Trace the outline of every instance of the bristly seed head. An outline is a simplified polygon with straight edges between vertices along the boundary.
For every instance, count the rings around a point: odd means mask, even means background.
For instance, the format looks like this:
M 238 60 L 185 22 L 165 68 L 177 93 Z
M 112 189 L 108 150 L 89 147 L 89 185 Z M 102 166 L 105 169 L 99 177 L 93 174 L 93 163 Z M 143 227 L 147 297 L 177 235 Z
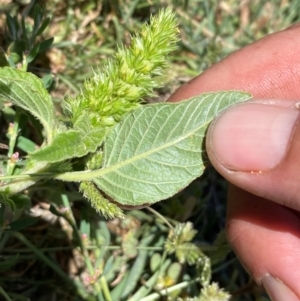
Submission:
M 170 8 L 162 10 L 158 15 L 151 17 L 149 25 L 145 23 L 142 27 L 141 34 L 133 35 L 131 45 L 127 48 L 122 46 L 118 47 L 117 52 L 113 58 L 109 59 L 107 63 L 102 70 L 95 71 L 93 76 L 85 82 L 82 91 L 74 98 L 70 97 L 66 99 L 66 108 L 69 113 L 74 124 L 83 111 L 87 111 L 92 127 L 110 127 L 119 122 L 123 115 L 139 107 L 144 97 L 153 94 L 153 89 L 159 86 L 154 77 L 161 75 L 163 69 L 166 65 L 166 56 L 172 51 L 176 49 L 176 44 L 178 40 L 178 30 L 175 15 Z

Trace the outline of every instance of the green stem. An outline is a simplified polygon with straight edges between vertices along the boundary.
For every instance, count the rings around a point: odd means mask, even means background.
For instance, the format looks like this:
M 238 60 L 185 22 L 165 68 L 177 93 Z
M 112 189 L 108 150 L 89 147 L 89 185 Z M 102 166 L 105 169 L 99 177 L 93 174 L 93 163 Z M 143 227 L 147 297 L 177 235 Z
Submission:
M 17 108 L 16 110 L 16 113 L 14 117 L 14 121 L 13 125 L 12 132 L 10 135 L 9 143 L 8 158 L 7 171 L 7 175 L 12 175 L 15 167 L 15 160 L 11 158 L 14 152 L 14 150 L 16 143 L 18 135 L 20 118 L 20 112 Z
M 11 157 L 14 152 L 14 147 L 15 147 L 18 134 L 19 129 L 20 113 L 18 109 L 17 108 L 14 118 L 14 120 L 12 132 L 10 136 L 9 147 L 8 153 L 8 157 Z
M 93 245 L 84 247 L 88 250 L 97 250 L 102 247 L 105 247 L 105 249 L 110 250 L 121 250 L 121 246 L 108 246 L 104 244 L 101 244 L 97 245 Z M 77 247 L 75 246 L 76 247 L 69 246 L 71 247 L 61 247 L 43 248 L 39 248 L 40 252 L 48 252 L 57 251 L 72 250 Z M 163 251 L 163 247 L 145 247 L 137 246 L 136 249 L 139 250 L 159 251 Z M 8 253 L 28 253 L 28 249 L 27 248 L 23 249 L 11 249 L 7 248 L 4 250 Z M 0 250 L 1 252 L 2 241 L 1 239 L 0 242 Z
M 52 178 L 50 177 L 54 175 L 51 173 L 41 173 L 44 171 L 46 172 L 49 167 L 49 163 L 42 162 L 36 163 L 35 162 L 35 166 L 30 169 L 26 170 L 26 174 L 3 176 L 0 177 L 0 181 L 12 179 L 16 180 L 11 182 L 5 183 L 3 183 L 0 188 L 0 191 L 5 191 L 7 187 L 8 189 L 9 187 L 9 195 L 13 195 L 18 193 L 26 189 L 34 184 L 38 181 L 45 178 Z
M 68 197 L 66 194 L 62 194 L 62 202 L 64 206 L 65 207 L 69 209 L 68 212 L 68 216 L 65 216 L 65 218 L 71 226 L 73 230 L 80 247 L 83 258 L 84 258 L 85 264 L 88 270 L 90 275 L 95 275 L 95 270 L 91 261 L 90 258 L 88 251 L 85 245 L 82 240 L 81 234 L 76 224 L 75 220 L 70 204 Z M 103 289 L 103 293 L 106 299 L 106 301 L 112 301 L 108 287 L 104 277 L 100 278 L 101 287 L 98 282 L 94 282 L 94 287 L 97 295 L 99 296 L 101 293 L 101 289 Z
M 12 301 L 12 300 L 9 296 L 0 285 L 0 294 L 4 297 L 6 301 Z
M 175 230 L 174 228 L 168 220 L 162 215 L 157 211 L 150 207 L 146 207 L 147 210 L 151 212 L 158 217 L 169 227 L 172 232 L 173 232 L 174 236 L 177 234 L 175 234 Z
M 64 216 L 65 218 L 72 228 L 74 232 L 75 237 L 78 242 L 87 267 L 90 274 L 93 275 L 94 275 L 94 269 L 89 257 L 88 252 L 86 249 L 81 237 L 80 233 L 76 225 L 75 220 L 68 198 L 66 194 L 62 194 L 62 200 L 64 207 L 66 207 L 68 210 L 68 214 L 67 214 Z
M 200 280 L 198 279 L 196 279 L 192 281 L 185 281 L 181 283 L 179 283 L 171 287 L 164 289 L 158 293 L 154 293 L 144 298 L 140 299 L 140 301 L 151 301 L 160 299 L 162 296 L 166 296 L 172 293 L 173 292 L 180 290 L 189 286 L 192 282 L 196 282 Z
M 109 288 L 107 284 L 107 282 L 105 276 L 102 276 L 100 279 L 101 286 L 103 291 L 103 293 L 105 297 L 106 301 L 113 301 L 110 293 Z

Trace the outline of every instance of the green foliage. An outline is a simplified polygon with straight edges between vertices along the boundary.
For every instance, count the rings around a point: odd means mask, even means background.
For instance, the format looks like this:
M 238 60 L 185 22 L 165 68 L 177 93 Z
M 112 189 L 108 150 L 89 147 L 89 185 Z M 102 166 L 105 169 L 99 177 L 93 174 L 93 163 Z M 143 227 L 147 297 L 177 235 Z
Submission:
M 10 190 L 8 186 L 4 191 L 0 191 L 0 202 L 1 206 L 4 205 L 9 207 L 12 212 L 15 212 L 16 208 L 16 206 L 14 202 L 9 195 Z
M 91 181 L 115 201 L 123 205 L 137 206 L 154 203 L 172 196 L 202 174 L 207 159 L 202 148 L 207 128 L 212 119 L 228 106 L 249 99 L 250 94 L 232 91 L 206 94 L 178 104 L 163 103 L 141 107 L 125 117 L 108 135 L 103 148 L 104 156 L 102 168 L 90 171 L 62 173 L 53 166 L 42 163 L 40 173 L 35 176 L 42 178 L 53 172 L 56 179 L 67 181 Z M 142 27 L 142 35 L 133 38 L 132 47 L 128 49 L 120 48 L 118 53 L 119 61 L 109 61 L 104 73 L 94 74 L 111 86 L 112 90 L 103 89 L 93 80 L 89 82 L 89 92 L 101 88 L 102 93 L 106 98 L 100 99 L 85 97 L 83 102 L 77 98 L 67 101 L 73 114 L 73 128 L 68 129 L 54 118 L 52 104 L 41 82 L 34 75 L 29 76 L 28 87 L 26 80 L 26 72 L 6 68 L 2 69 L 3 77 L 6 81 L 0 91 L 0 96 L 4 98 L 12 94 L 14 103 L 33 113 L 46 128 L 48 144 L 29 156 L 32 166 L 37 162 L 53 163 L 84 156 L 91 152 L 94 153 L 104 140 L 107 132 L 107 125 L 101 123 L 102 109 L 116 121 L 128 110 L 117 109 L 120 105 L 118 101 L 132 103 L 132 99 L 128 99 L 119 93 L 120 87 L 115 88 L 118 93 L 114 95 L 115 83 L 111 80 L 129 72 L 130 76 L 126 81 L 122 80 L 124 87 L 141 73 L 147 76 L 157 75 L 161 73 L 165 55 L 171 50 L 176 39 L 176 23 L 174 15 L 171 10 L 167 9 L 151 19 L 150 25 Z M 121 216 L 115 209 L 115 205 L 109 206 L 105 198 L 91 185 L 83 184 L 80 189 L 96 210 L 109 217 Z M 132 83 L 148 93 L 155 83 L 149 79 L 144 81 Z M 139 57 L 149 61 L 147 66 L 141 63 L 133 67 Z M 18 79 L 25 80 L 26 98 Z M 26 174 L 38 173 L 36 169 L 26 168 Z M 33 185 L 31 180 L 20 189 Z M 118 105 L 111 111 L 107 110 L 115 104 Z M 124 70 L 125 62 L 131 68 Z M 118 119 L 112 111 L 118 112 Z M 16 186 L 10 193 L 16 193 Z M 100 111 L 93 104 L 99 105 Z M 142 94 L 135 99 L 139 101 Z M 156 40 L 159 44 L 154 47 Z M 124 61 L 120 63 L 121 56 Z M 94 112 L 98 117 L 94 118 Z
M 65 1 L 52 0 L 44 2 L 42 7 L 34 7 L 34 0 L 17 15 L 20 0 L 4 3 L 8 26 L 3 39 L 1 34 L 0 67 L 10 66 L 17 84 L 11 79 L 11 86 L 25 88 L 14 96 L 15 100 L 5 94 L 1 106 L 2 127 L 0 171 L 3 176 L 0 213 L 0 251 L 2 260 L 0 264 L 0 295 L 8 300 L 45 299 L 102 301 L 127 300 L 135 301 L 164 300 L 228 300 L 230 296 L 218 287 L 223 285 L 234 296 L 243 291 L 242 300 L 252 300 L 248 293 L 260 294 L 231 254 L 223 232 L 212 242 L 224 224 L 225 184 L 210 167 L 201 177 L 172 199 L 153 205 L 175 228 L 177 235 L 167 238 L 168 228 L 159 218 L 143 211 L 133 210 L 125 213 L 113 202 L 108 190 L 103 193 L 102 173 L 108 171 L 113 158 L 106 150 L 116 136 L 120 147 L 120 131 L 130 126 L 135 133 L 133 116 L 146 110 L 156 116 L 158 108 L 173 111 L 178 105 L 167 104 L 144 106 L 140 104 L 153 100 L 153 95 L 159 93 L 159 100 L 166 99 L 171 91 L 227 54 L 272 30 L 281 29 L 297 19 L 298 2 L 254 1 L 241 5 L 238 0 L 229 2 L 196 0 L 180 1 L 175 0 L 159 1 L 122 0 L 104 1 Z M 163 176 L 155 161 L 134 178 L 138 184 L 133 188 L 148 187 L 149 170 L 153 171 L 157 181 Z M 150 20 L 150 12 L 157 13 L 163 6 L 170 6 L 176 13 L 176 19 L 171 11 L 169 17 L 154 16 L 149 26 L 141 23 Z M 175 24 L 179 25 L 181 41 L 172 58 L 169 54 L 179 37 Z M 201 144 L 202 138 L 195 145 L 197 156 L 206 160 Z M 6 90 L 11 77 L 6 75 L 6 69 L 1 69 Z M 98 213 L 109 219 L 116 215 L 124 220 L 102 221 Z M 77 115 L 70 112 L 71 106 L 83 105 Z M 65 95 L 66 105 L 69 116 L 64 115 L 61 106 Z M 164 123 L 159 123 L 152 142 L 156 142 L 156 133 L 162 132 Z M 55 177 L 67 181 L 79 181 L 80 185 L 54 180 Z M 165 75 L 161 75 L 170 60 L 174 61 Z M 24 73 L 29 79 L 29 84 L 21 84 Z M 179 120 L 174 119 L 174 124 L 169 128 L 178 128 Z M 136 154 L 134 139 L 131 150 L 131 156 Z M 2 16 L 0 12 L 0 28 L 5 28 Z M 121 198 L 125 204 L 132 203 L 130 199 Z M 53 39 L 50 35 L 55 35 L 55 43 L 49 51 Z M 54 89 L 50 99 L 47 89 Z M 130 178 L 127 170 L 121 177 Z M 169 47 L 168 52 L 154 56 Z M 112 92 L 109 98 L 103 91 Z M 188 221 L 193 221 L 196 232 Z M 35 85 L 36 81 L 41 88 L 40 92 Z M 132 186 L 126 185 L 127 189 L 132 192 Z M 174 31 L 167 30 L 172 24 Z M 245 10 L 248 17 L 245 25 Z M 121 46 L 122 41 L 129 47 Z M 240 100 L 247 99 L 245 94 Z
M 72 129 L 62 132 L 58 133 L 54 138 L 51 144 L 41 149 L 30 155 L 30 158 L 34 160 L 51 163 L 58 162 L 76 157 L 81 157 L 96 151 L 98 146 L 102 144 L 106 135 L 107 129 L 100 127 L 92 127 L 89 123 L 89 119 L 84 120 L 85 114 L 81 115 L 81 127 L 77 129 Z M 77 124 L 80 122 L 78 120 Z
M 11 102 L 29 112 L 39 120 L 43 126 L 46 132 L 47 141 L 50 143 L 56 128 L 56 120 L 54 114 L 54 110 L 52 101 L 41 80 L 31 73 L 7 67 L 0 68 L 0 101 Z
M 26 227 L 34 225 L 39 219 L 39 217 L 24 217 L 12 222 L 8 225 L 8 230 L 11 231 L 20 231 L 22 229 L 26 228 Z
M 234 92 L 204 94 L 188 101 L 175 104 L 163 103 L 141 107 L 125 117 L 120 124 L 115 127 L 108 136 L 104 148 L 103 168 L 98 172 L 93 171 L 93 182 L 102 190 L 109 195 L 117 202 L 124 205 L 136 205 L 151 204 L 171 196 L 182 189 L 203 172 L 207 160 L 204 151 L 201 147 L 204 142 L 207 126 L 218 113 L 228 106 L 249 98 L 249 94 Z M 92 177 L 86 172 L 85 176 Z
M 44 18 L 42 9 L 39 5 L 34 5 L 32 12 L 32 19 L 33 23 L 30 29 L 28 25 L 25 21 L 25 15 L 24 13 L 20 22 L 16 16 L 12 16 L 9 14 L 6 15 L 6 20 L 8 32 L 7 33 L 9 40 L 10 45 L 9 45 L 7 53 L 5 55 L 6 60 L 1 64 L 0 62 L 0 67 L 7 66 L 15 67 L 17 64 L 21 64 L 21 68 L 26 71 L 28 66 L 36 57 L 40 53 L 48 49 L 51 45 L 53 41 L 53 37 L 41 42 L 37 41 L 39 36 L 43 33 L 48 26 L 50 22 L 50 18 Z

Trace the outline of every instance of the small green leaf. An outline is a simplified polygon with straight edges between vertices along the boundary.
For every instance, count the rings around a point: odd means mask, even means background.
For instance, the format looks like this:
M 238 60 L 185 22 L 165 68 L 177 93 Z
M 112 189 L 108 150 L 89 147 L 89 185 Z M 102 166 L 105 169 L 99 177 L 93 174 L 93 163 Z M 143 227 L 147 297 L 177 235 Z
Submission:
M 207 93 L 176 104 L 168 103 L 163 103 L 141 107 L 125 117 L 108 135 L 104 148 L 103 169 L 91 172 L 89 176 L 95 175 L 93 182 L 102 190 L 120 204 L 133 206 L 153 203 L 170 197 L 185 187 L 193 180 L 201 175 L 208 160 L 204 149 L 205 135 L 210 122 L 223 110 L 229 106 L 249 99 L 251 95 L 241 92 L 231 91 L 229 92 Z
M 40 41 L 39 48 L 39 53 L 40 53 L 48 49 L 52 44 L 54 40 L 54 38 L 50 38 L 46 40 L 45 40 L 41 42 Z
M 160 254 L 158 253 L 154 253 L 151 258 L 150 263 L 150 268 L 152 273 L 154 273 L 160 266 L 162 259 Z
M 11 196 L 11 198 L 14 203 L 16 207 L 16 209 L 25 209 L 29 210 L 31 207 L 31 200 L 27 195 L 21 194 L 18 194 Z
M 145 270 L 145 266 L 147 262 L 148 252 L 144 249 L 138 251 L 138 253 L 137 257 L 135 261 L 132 265 L 126 282 L 120 298 L 122 300 L 128 300 L 128 297 L 137 286 Z M 154 235 L 148 235 L 140 242 L 139 247 L 143 247 L 144 248 L 148 246 L 153 240 L 154 239 Z M 131 246 L 136 250 L 135 244 Z
M 17 38 L 17 32 L 19 28 L 18 25 L 17 18 L 15 17 L 13 17 L 8 14 L 6 14 L 6 21 L 9 32 L 11 36 L 11 38 L 14 42 Z
M 22 150 L 26 152 L 26 153 L 33 152 L 36 150 L 37 146 L 34 142 L 27 138 L 22 136 L 18 136 L 17 139 L 17 147 Z
M 46 75 L 41 79 L 43 83 L 45 88 L 48 89 L 50 88 L 53 82 L 53 77 L 51 73 L 50 73 Z
M 29 63 L 33 61 L 39 52 L 40 46 L 40 45 L 38 42 L 31 50 L 26 58 L 27 63 Z
M 40 6 L 39 5 L 35 5 L 33 9 L 33 16 L 34 22 L 33 31 L 33 35 L 37 35 L 37 33 L 40 27 L 42 21 L 43 13 Z
M 48 26 L 51 20 L 48 16 L 42 23 L 38 30 L 37 31 L 35 35 L 37 36 L 42 34 L 44 31 Z
M 53 162 L 57 162 L 65 160 L 74 157 L 76 150 L 76 146 L 79 146 L 81 139 L 81 132 L 74 130 L 68 130 L 68 131 L 57 134 L 50 145 L 40 149 L 34 153 L 30 154 L 29 158 L 38 161 Z M 82 147 L 79 147 L 79 151 L 82 151 Z
M 5 67 L 0 69 L 0 97 L 6 101 L 11 101 L 16 105 L 28 111 L 39 120 L 45 129 L 48 141 L 52 140 L 53 131 L 55 128 L 55 119 L 52 101 L 50 96 L 44 87 L 43 82 L 33 74 L 12 68 Z
M 40 218 L 38 217 L 25 217 L 20 219 L 19 219 L 10 223 L 8 231 L 18 231 L 27 227 L 35 224 Z
M 0 67 L 9 66 L 8 58 L 4 50 L 2 50 L 4 49 L 0 47 Z
M 105 137 L 106 130 L 102 128 L 95 128 L 85 132 L 78 130 L 68 130 L 68 131 L 59 133 L 53 140 L 53 141 L 50 145 L 45 147 L 30 155 L 30 158 L 34 160 L 48 162 L 57 162 L 69 159 L 76 157 L 81 157 L 91 152 L 95 152 L 97 148 L 103 141 Z
M 182 265 L 177 262 L 173 262 L 168 269 L 167 272 L 168 277 L 169 277 L 175 281 L 173 282 L 177 281 L 178 277 L 179 277 L 182 270 Z
M 0 191 L 0 207 L 2 203 L 3 204 L 9 207 L 12 212 L 14 213 L 16 209 L 16 206 L 14 202 L 12 199 L 11 199 L 9 190 L 10 191 L 9 187 L 4 190 L 5 191 Z

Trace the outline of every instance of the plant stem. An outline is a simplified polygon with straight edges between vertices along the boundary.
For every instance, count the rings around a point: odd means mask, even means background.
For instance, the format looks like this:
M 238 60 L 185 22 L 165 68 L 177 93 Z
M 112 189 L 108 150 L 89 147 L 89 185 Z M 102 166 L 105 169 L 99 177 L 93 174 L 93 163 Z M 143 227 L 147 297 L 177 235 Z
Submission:
M 12 301 L 12 300 L 9 296 L 0 285 L 0 294 L 4 297 L 6 301 Z
M 87 246 L 85 248 L 88 250 L 96 250 L 102 247 L 105 247 L 105 249 L 110 250 L 121 250 L 121 246 L 108 246 L 104 244 L 102 244 L 97 245 L 93 245 Z M 77 247 L 75 247 L 69 246 L 71 247 L 61 247 L 39 248 L 40 252 L 47 252 L 56 251 L 71 250 Z M 163 251 L 163 247 L 145 247 L 137 246 L 136 249 L 139 250 L 159 251 Z M 16 249 L 18 250 L 6 248 L 5 251 L 8 253 L 28 253 L 28 249 Z M 1 249 L 3 239 L 1 240 L 0 241 L 0 251 Z
M 158 212 L 152 208 L 150 207 L 146 207 L 147 210 L 151 212 L 162 220 L 170 229 L 173 233 L 175 236 L 175 230 L 174 228 L 168 220 L 162 215 Z
M 14 175 L 4 176 L 0 176 L 0 181 L 8 180 L 10 179 L 14 179 L 16 180 L 11 182 L 5 183 L 3 183 L 0 188 L 0 191 L 5 191 L 6 188 L 9 188 L 9 195 L 13 195 L 18 193 L 22 191 L 36 183 L 38 181 L 45 178 L 52 178 L 50 177 L 54 175 L 51 173 L 46 173 L 46 172 L 49 167 L 49 163 L 41 162 L 37 162 L 39 163 L 35 163 L 35 166 L 25 171 L 26 173 L 27 174 Z M 45 172 L 43 175 L 43 171 Z
M 12 158 L 18 135 L 19 127 L 20 116 L 20 112 L 19 109 L 16 109 L 16 112 L 14 118 L 14 122 L 12 126 L 12 131 L 10 134 L 8 155 L 7 171 L 7 175 L 12 175 L 14 170 L 16 161 L 13 159 Z
M 74 234 L 75 235 L 80 247 L 82 255 L 84 259 L 86 267 L 87 267 L 88 271 L 91 276 L 96 275 L 95 270 L 90 258 L 88 251 L 83 241 L 82 240 L 81 234 L 76 224 L 75 220 L 70 204 L 68 197 L 66 194 L 62 194 L 62 196 L 61 196 L 64 207 L 68 208 L 68 215 L 64 216 L 67 221 L 71 226 L 73 228 Z M 98 296 L 101 294 L 101 289 L 103 289 L 103 293 L 105 297 L 106 301 L 112 301 L 108 287 L 106 281 L 104 277 L 100 278 L 101 287 L 97 281 L 96 280 L 93 286 L 95 289 Z
M 16 142 L 18 134 L 19 129 L 20 113 L 20 112 L 17 108 L 14 118 L 14 123 L 12 125 L 12 133 L 10 134 L 9 147 L 8 153 L 8 157 L 11 157 L 14 151 L 14 149 Z
M 106 301 L 113 301 L 111 297 L 111 296 L 108 285 L 107 286 L 107 282 L 105 276 L 102 276 L 100 279 L 101 286 L 103 291 L 103 293 L 105 297 Z
M 175 291 L 177 291 L 187 287 L 193 282 L 199 281 L 199 279 L 196 279 L 192 281 L 185 281 L 177 284 L 171 287 L 169 287 L 160 291 L 159 293 L 154 293 L 144 298 L 140 299 L 140 301 L 150 301 L 157 300 L 163 296 L 166 296 L 171 293 Z

